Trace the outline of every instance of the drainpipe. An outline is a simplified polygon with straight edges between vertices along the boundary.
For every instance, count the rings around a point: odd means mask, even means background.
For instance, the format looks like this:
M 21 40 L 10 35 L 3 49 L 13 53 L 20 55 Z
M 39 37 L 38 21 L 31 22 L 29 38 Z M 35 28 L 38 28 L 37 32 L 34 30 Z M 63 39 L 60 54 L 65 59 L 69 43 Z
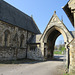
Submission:
M 70 60 L 70 55 L 69 50 L 69 46 L 67 46 L 68 52 L 68 68 L 69 70 Z

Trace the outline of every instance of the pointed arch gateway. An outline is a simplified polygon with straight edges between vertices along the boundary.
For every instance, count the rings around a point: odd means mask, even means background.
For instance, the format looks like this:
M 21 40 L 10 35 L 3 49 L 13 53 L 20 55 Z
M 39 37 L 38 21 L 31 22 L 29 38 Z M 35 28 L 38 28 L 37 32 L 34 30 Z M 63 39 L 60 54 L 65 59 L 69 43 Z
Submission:
M 43 56 L 47 58 L 48 57 L 53 57 L 53 54 L 55 42 L 58 36 L 62 34 L 64 39 L 65 45 L 66 50 L 68 51 L 69 47 L 68 49 L 68 45 L 73 39 L 73 38 L 66 26 L 64 24 L 58 17 L 55 12 L 54 13 L 47 26 L 40 39 L 41 43 L 42 52 Z M 67 55 L 68 57 L 68 54 Z M 68 59 L 67 58 L 67 60 L 68 60 Z

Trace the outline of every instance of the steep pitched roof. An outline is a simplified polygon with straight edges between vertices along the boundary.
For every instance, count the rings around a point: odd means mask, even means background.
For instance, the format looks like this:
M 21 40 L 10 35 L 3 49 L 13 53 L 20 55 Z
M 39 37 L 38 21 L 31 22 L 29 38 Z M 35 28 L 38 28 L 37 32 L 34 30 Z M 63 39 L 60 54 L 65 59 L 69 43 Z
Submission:
M 38 34 L 40 34 L 40 32 L 37 26 L 33 20 L 32 17 L 29 16 L 17 9 L 6 2 L 2 0 L 0 0 L 0 20 L 4 21 L 13 25 L 16 26 L 20 27 L 24 29 L 32 32 Z
M 67 3 L 63 8 L 64 11 L 68 17 L 74 27 L 74 17 L 72 11 L 71 13 L 71 8 L 69 8 L 69 4 Z M 70 2 L 74 0 L 70 0 L 67 2 L 71 1 Z

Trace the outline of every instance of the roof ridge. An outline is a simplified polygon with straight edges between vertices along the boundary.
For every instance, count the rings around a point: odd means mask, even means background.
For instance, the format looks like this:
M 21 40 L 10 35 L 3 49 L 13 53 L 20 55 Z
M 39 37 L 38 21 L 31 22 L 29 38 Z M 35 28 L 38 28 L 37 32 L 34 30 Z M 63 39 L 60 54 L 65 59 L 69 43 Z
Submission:
M 30 16 L 29 16 L 23 12 L 11 5 L 3 0 L 0 0 L 0 20 L 15 26 L 17 26 L 31 32 L 36 34 L 40 34 L 40 33 L 36 25 Z M 32 24 L 32 22 L 33 22 L 33 23 Z

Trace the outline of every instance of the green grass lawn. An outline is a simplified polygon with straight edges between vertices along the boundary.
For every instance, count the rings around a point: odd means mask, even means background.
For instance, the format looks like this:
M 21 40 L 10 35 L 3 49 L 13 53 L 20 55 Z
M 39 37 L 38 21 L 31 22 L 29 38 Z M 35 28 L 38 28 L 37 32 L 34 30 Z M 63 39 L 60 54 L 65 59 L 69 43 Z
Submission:
M 62 54 L 62 51 L 54 51 L 54 54 Z

